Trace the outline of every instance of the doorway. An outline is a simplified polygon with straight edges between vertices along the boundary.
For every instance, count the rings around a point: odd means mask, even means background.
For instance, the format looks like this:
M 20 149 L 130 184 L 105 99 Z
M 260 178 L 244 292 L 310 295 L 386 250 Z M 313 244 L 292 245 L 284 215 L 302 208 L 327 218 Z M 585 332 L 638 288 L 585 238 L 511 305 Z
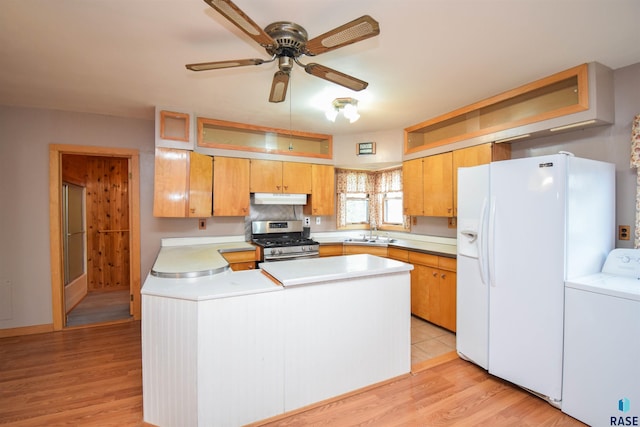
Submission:
M 138 150 L 76 146 L 50 145 L 50 223 L 53 318 L 54 330 L 72 327 L 109 323 L 140 318 L 139 161 Z M 71 236 L 82 236 L 81 232 L 65 230 L 68 198 L 63 197 L 71 190 L 77 202 L 79 193 L 83 194 L 81 199 L 82 209 L 75 207 L 76 216 L 83 209 L 83 221 L 76 221 L 75 229 L 82 228 L 86 237 L 84 250 L 69 253 Z M 77 265 L 84 259 L 84 271 Z M 67 274 L 69 267 L 73 265 L 73 274 Z M 84 221 L 84 227 L 77 224 Z

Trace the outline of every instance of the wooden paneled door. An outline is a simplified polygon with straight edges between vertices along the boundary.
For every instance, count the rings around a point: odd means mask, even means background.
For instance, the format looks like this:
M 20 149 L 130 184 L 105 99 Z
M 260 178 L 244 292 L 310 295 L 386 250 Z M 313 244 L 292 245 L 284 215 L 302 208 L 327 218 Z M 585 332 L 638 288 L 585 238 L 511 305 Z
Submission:
M 65 328 L 65 289 L 62 277 L 63 254 L 61 242 L 60 197 L 63 180 L 81 185 L 86 189 L 87 271 L 87 291 L 92 292 L 127 290 L 131 296 L 129 311 L 133 319 L 140 319 L 140 241 L 139 198 L 139 155 L 137 150 L 109 148 L 58 145 L 50 145 L 50 223 L 53 317 L 53 330 L 59 330 Z

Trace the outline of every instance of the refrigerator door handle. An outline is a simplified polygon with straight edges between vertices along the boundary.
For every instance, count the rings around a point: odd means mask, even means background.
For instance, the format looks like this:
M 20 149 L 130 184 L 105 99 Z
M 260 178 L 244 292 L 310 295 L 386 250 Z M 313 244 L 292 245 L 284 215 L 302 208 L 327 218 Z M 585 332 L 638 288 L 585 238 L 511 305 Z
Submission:
M 462 230 L 460 233 L 465 237 L 468 239 L 469 243 L 473 243 L 478 237 L 478 233 L 474 230 Z
M 496 206 L 496 202 L 495 197 L 491 197 L 491 201 L 489 217 L 488 242 L 488 249 L 487 260 L 489 280 L 491 288 L 496 286 L 495 279 L 495 236 Z
M 478 262 L 479 266 L 482 284 L 486 285 L 488 284 L 487 269 L 487 264 L 485 246 L 485 238 L 484 234 L 486 217 L 487 205 L 488 203 L 487 198 L 484 198 L 483 203 L 480 214 L 480 222 L 478 231 L 477 236 L 478 258 Z

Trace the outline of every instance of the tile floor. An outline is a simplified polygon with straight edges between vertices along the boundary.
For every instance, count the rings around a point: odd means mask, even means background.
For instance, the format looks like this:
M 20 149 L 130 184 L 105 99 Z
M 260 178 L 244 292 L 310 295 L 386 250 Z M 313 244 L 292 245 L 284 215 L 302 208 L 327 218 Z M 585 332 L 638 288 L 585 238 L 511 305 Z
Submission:
M 412 365 L 444 354 L 456 350 L 456 338 L 455 334 L 447 330 L 425 321 L 412 315 L 411 320 L 411 361 Z

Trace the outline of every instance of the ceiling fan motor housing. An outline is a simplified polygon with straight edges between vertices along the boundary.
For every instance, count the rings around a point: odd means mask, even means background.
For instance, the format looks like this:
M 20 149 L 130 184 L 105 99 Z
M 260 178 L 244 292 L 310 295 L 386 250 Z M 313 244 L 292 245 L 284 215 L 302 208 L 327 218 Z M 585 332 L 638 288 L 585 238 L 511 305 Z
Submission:
M 278 57 L 287 56 L 285 57 L 296 58 L 303 54 L 308 38 L 306 30 L 301 26 L 292 22 L 280 21 L 268 25 L 264 30 L 271 37 L 275 40 L 276 46 L 266 46 L 267 53 Z

